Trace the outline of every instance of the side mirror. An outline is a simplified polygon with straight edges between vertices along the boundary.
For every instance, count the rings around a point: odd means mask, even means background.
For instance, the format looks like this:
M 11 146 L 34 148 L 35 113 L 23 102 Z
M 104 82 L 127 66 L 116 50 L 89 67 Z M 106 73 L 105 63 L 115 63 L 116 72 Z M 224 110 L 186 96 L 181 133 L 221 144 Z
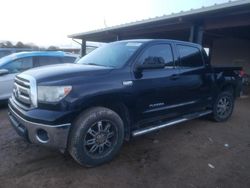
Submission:
M 0 69 L 0 76 L 4 75 L 9 74 L 9 71 L 6 69 Z
M 137 70 L 141 71 L 145 69 L 161 69 L 165 67 L 165 62 L 163 58 L 161 57 L 149 57 L 145 59 L 145 60 L 142 65 L 137 66 Z

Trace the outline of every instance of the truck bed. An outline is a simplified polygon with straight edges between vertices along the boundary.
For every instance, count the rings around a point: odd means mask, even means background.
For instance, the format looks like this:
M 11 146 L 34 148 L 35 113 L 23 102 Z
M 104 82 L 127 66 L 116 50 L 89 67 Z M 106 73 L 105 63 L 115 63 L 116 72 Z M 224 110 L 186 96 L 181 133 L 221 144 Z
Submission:
M 213 66 L 213 69 L 215 73 L 224 72 L 240 71 L 242 70 L 242 67 L 236 66 L 231 67 L 225 66 Z

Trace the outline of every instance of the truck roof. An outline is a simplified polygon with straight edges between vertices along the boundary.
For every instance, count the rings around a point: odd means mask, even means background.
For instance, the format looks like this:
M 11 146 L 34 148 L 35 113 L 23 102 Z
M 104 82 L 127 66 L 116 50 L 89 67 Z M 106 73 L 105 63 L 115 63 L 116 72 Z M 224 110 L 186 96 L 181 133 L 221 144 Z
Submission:
M 190 45 L 194 46 L 201 47 L 201 45 L 195 43 L 184 41 L 169 39 L 129 39 L 131 40 L 126 40 L 116 41 L 119 42 L 133 42 L 146 43 L 161 42 L 165 42 L 176 43 Z

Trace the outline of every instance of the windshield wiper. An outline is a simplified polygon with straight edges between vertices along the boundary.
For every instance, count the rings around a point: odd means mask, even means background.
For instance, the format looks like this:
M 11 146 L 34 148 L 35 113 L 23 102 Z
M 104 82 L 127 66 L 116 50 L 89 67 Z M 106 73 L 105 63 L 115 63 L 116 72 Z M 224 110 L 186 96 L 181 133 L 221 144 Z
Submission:
M 108 67 L 112 67 L 114 66 L 102 65 L 94 63 L 87 63 L 83 65 L 92 65 L 99 66 Z
M 101 66 L 105 66 L 103 65 L 102 65 L 94 63 L 87 63 L 84 65 L 90 65 Z

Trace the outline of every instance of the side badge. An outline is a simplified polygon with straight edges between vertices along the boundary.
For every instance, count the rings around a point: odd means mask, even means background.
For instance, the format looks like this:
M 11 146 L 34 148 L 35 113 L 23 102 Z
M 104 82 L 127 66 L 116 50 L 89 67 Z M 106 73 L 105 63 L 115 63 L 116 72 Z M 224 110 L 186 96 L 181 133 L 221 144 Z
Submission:
M 133 81 L 123 81 L 123 85 L 126 86 L 132 86 L 133 85 Z

